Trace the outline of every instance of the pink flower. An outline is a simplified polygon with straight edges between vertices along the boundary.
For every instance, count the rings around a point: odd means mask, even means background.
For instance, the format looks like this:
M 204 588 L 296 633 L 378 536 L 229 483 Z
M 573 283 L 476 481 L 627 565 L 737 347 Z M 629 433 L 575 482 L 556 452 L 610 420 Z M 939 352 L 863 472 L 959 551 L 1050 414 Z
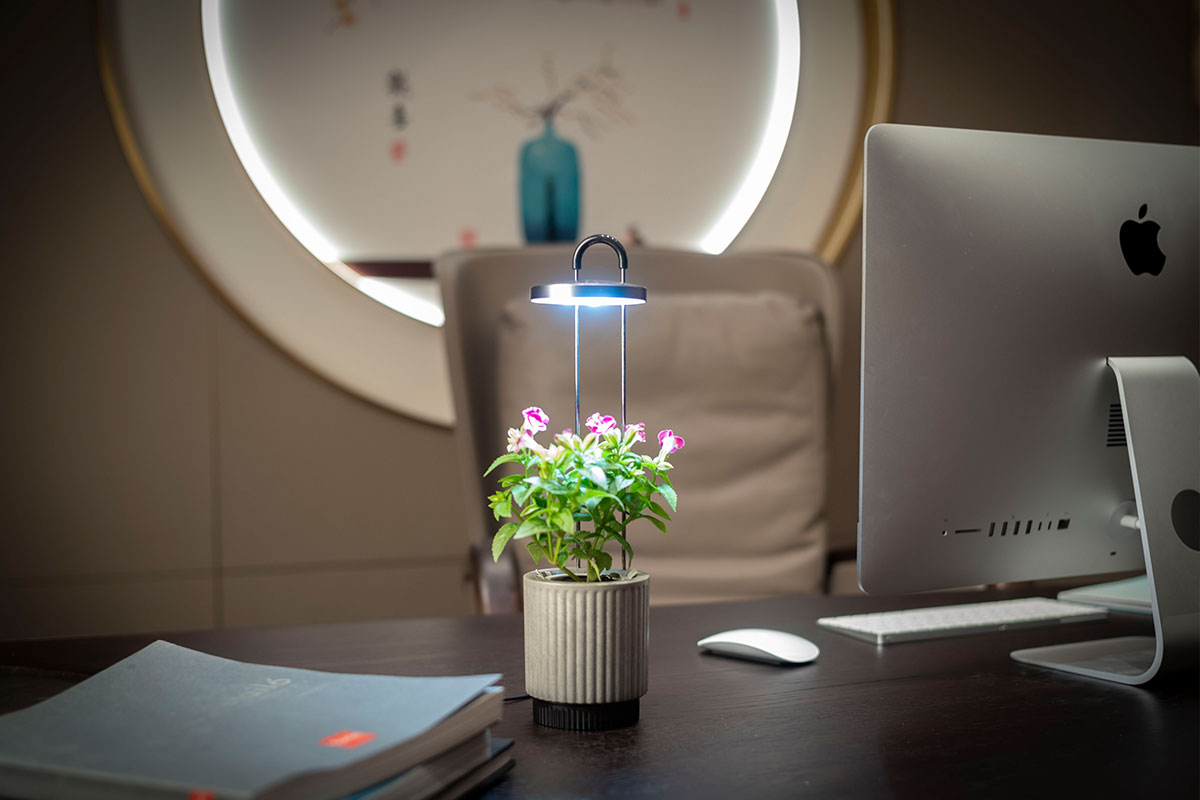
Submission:
M 515 428 L 510 428 L 507 433 L 507 450 L 511 453 L 515 453 L 522 449 L 522 440 L 524 435 L 522 431 Z
M 586 421 L 586 426 L 592 433 L 599 434 L 605 434 L 611 432 L 617 427 L 617 423 L 613 417 L 608 415 L 602 416 L 598 412 L 591 415 Z
M 625 434 L 628 438 L 630 431 L 634 433 L 634 441 L 644 443 L 646 440 L 644 423 L 638 422 L 640 423 L 626 425 L 625 430 Z
M 523 429 L 531 433 L 536 433 L 546 430 L 548 426 L 549 418 L 547 414 L 539 407 L 529 407 L 523 410 L 524 422 Z
M 662 448 L 662 454 L 672 453 L 684 447 L 685 441 L 683 437 L 677 435 L 670 429 L 662 430 L 658 435 L 658 440 Z

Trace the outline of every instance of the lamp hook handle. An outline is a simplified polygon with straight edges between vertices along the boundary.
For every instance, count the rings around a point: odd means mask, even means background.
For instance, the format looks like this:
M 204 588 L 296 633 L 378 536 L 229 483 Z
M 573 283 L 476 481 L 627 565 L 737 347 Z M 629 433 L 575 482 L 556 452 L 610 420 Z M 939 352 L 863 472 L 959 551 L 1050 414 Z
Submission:
M 608 234 L 594 234 L 582 240 L 576 248 L 573 259 L 573 271 L 574 279 L 578 281 L 580 271 L 582 267 L 582 257 L 585 250 L 595 244 L 602 243 L 612 248 L 617 255 L 621 277 L 621 283 L 625 284 L 625 275 L 628 264 L 628 259 L 626 250 L 619 240 Z

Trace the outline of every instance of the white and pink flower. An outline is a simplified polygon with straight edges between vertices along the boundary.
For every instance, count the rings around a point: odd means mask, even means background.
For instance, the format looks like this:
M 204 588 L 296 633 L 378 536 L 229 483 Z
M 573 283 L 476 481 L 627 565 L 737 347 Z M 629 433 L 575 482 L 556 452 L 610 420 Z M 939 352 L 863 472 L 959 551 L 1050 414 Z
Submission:
M 645 423 L 641 422 L 638 423 L 626 425 L 625 430 L 626 437 L 629 437 L 631 432 L 633 433 L 633 437 L 632 441 L 646 443 L 645 427 Z
M 523 410 L 524 422 L 523 426 L 524 430 L 532 434 L 538 433 L 547 429 L 549 421 L 548 415 L 539 407 L 529 407 Z
M 675 434 L 673 430 L 669 429 L 665 429 L 658 434 L 658 440 L 661 447 L 660 458 L 670 453 L 672 453 L 684 447 L 685 441 L 683 437 Z
M 585 424 L 592 433 L 604 435 L 613 431 L 617 428 L 617 422 L 611 415 L 601 415 L 597 412 L 588 417 Z

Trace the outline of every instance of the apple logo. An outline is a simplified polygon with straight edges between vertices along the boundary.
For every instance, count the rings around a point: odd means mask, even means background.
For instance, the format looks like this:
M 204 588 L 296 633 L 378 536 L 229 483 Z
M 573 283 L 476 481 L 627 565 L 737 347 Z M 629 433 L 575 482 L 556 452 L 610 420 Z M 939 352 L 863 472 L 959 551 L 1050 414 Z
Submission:
M 1165 263 L 1165 254 L 1159 249 L 1157 239 L 1160 226 L 1151 219 L 1141 223 L 1131 219 L 1123 223 L 1119 231 L 1119 241 L 1123 256 L 1130 270 L 1136 275 L 1146 273 L 1155 276 L 1160 274 Z M 1138 220 L 1143 219 L 1147 212 L 1147 205 L 1143 204 L 1139 209 Z

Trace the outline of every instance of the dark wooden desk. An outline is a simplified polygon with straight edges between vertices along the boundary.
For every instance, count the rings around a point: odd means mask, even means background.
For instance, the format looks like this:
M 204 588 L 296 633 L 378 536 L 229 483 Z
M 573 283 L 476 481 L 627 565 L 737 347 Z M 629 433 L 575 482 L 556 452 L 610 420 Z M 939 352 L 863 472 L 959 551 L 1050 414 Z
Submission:
M 1134 688 L 1022 666 L 1007 657 L 1013 648 L 1150 631 L 1149 619 L 1115 614 L 1109 621 L 878 648 L 816 627 L 818 616 L 999 597 L 974 593 L 893 600 L 874 598 L 789 598 L 723 605 L 655 608 L 651 617 L 651 680 L 637 727 L 584 735 L 534 727 L 528 701 L 510 703 L 496 733 L 516 740 L 517 766 L 488 798 L 547 797 L 727 797 L 745 800 L 774 797 L 1177 797 L 1195 800 L 1200 794 L 1200 724 L 1195 673 L 1145 688 Z M 522 618 L 504 615 L 267 629 L 196 632 L 162 637 L 183 645 L 234 659 L 326 670 L 420 675 L 503 672 L 508 695 L 523 693 Z M 44 698 L 135 651 L 155 637 L 104 637 L 0 644 L 0 711 L 13 710 Z M 694 641 L 710 633 L 735 627 L 773 627 L 802 634 L 819 644 L 823 653 L 815 664 L 787 669 L 698 653 Z

